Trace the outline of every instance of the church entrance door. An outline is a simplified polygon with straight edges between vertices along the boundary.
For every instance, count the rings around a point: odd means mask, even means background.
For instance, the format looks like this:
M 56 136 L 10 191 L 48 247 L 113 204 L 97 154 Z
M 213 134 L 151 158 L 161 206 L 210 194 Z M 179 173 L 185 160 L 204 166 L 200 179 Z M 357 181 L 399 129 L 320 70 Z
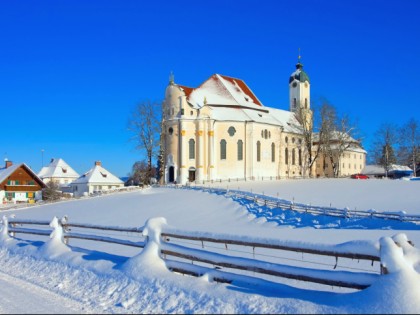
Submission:
M 169 168 L 169 183 L 175 182 L 174 181 L 175 179 L 174 176 L 175 178 L 174 173 L 174 168 L 175 167 L 171 166 Z

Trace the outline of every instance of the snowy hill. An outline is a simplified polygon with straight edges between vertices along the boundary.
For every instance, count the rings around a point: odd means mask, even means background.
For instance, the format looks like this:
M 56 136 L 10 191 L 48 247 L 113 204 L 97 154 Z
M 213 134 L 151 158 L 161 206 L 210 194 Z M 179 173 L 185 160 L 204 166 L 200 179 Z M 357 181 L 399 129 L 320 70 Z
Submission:
M 321 225 L 296 229 L 290 221 L 287 225 L 269 222 L 256 212 L 252 214 L 248 205 L 221 195 L 189 190 L 153 188 L 139 191 L 63 202 L 24 209 L 2 211 L 3 215 L 14 215 L 18 218 L 46 220 L 67 215 L 70 222 L 75 222 L 128 227 L 142 227 L 148 219 L 163 217 L 171 227 L 183 230 L 225 234 L 250 238 L 268 238 L 309 242 L 313 244 L 335 244 L 360 240 L 376 243 L 381 240 L 389 249 L 384 258 L 392 272 L 367 289 L 349 294 L 338 288 L 329 288 L 324 291 L 314 292 L 311 287 L 299 288 L 283 284 L 261 288 L 252 287 L 239 289 L 232 285 L 209 282 L 208 278 L 195 278 L 171 273 L 149 256 L 138 256 L 140 249 L 106 244 L 74 240 L 67 246 L 51 243 L 47 246 L 48 237 L 17 234 L 18 239 L 2 240 L 0 248 L 0 313 L 37 313 L 257 313 L 420 313 L 419 259 L 420 255 L 416 247 L 411 251 L 409 260 L 403 259 L 399 247 L 387 244 L 389 237 L 403 233 L 416 245 L 420 243 L 420 229 L 396 222 L 377 220 L 369 226 L 355 226 L 344 229 L 330 228 L 331 220 L 323 219 Z M 339 195 L 338 190 L 356 191 L 362 184 L 365 197 L 354 201 L 378 210 L 382 208 L 379 196 L 391 195 L 396 186 L 392 188 L 387 181 L 371 181 L 371 186 L 365 182 L 354 180 L 337 180 L 331 188 L 329 182 L 318 181 L 319 195 L 328 186 L 330 196 Z M 261 192 L 262 187 L 268 195 L 269 186 L 274 197 L 284 181 L 270 183 L 253 182 L 245 189 Z M 402 186 L 409 196 L 419 190 L 419 182 L 391 181 Z M 399 199 L 399 209 L 410 209 L 420 215 L 414 199 Z M 304 199 L 306 184 L 303 180 L 299 189 L 294 189 L 294 198 Z M 338 205 L 340 201 L 325 197 L 324 205 L 332 202 Z M 128 264 L 134 257 L 136 264 Z M 13 287 L 13 293 L 6 288 Z M 393 207 L 387 211 L 397 210 Z

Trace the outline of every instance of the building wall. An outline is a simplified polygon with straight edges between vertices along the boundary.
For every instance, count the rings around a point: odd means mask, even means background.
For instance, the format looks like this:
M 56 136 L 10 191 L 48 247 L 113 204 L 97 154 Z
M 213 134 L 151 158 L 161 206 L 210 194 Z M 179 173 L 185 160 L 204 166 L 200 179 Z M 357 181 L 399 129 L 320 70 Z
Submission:
M 366 165 L 366 153 L 358 150 L 355 151 L 351 150 L 346 150 L 338 161 L 338 155 L 334 155 L 334 160 L 339 166 L 339 177 L 344 177 L 352 175 L 352 174 L 361 173 L 363 169 Z M 316 177 L 333 177 L 333 169 L 329 158 L 325 156 L 325 163 L 324 160 L 324 156 L 320 155 L 316 162 Z

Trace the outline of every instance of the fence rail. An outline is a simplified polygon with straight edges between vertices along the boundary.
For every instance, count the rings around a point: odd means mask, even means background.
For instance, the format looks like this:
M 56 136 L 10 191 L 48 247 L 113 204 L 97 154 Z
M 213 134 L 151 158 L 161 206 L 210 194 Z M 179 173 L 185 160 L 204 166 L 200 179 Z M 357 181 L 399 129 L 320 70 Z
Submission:
M 200 276 L 204 274 L 211 274 L 215 281 L 226 282 L 233 282 L 239 276 L 236 272 L 250 272 L 254 274 L 273 276 L 277 279 L 284 278 L 326 285 L 355 289 L 364 289 L 368 287 L 379 277 L 383 270 L 381 265 L 377 270 L 372 269 L 374 262 L 380 262 L 380 250 L 367 241 L 361 253 L 351 247 L 346 248 L 336 245 L 309 244 L 305 243 L 261 238 L 241 239 L 235 236 L 217 235 L 195 232 L 184 232 L 164 227 L 160 234 L 160 254 L 169 269 L 176 272 L 188 275 Z M 70 239 L 76 239 L 112 243 L 120 245 L 142 248 L 146 246 L 149 240 L 142 235 L 143 228 L 131 228 L 75 223 L 69 223 L 66 217 L 58 221 L 63 233 L 64 242 L 68 244 Z M 254 253 L 256 248 L 260 248 L 271 253 L 271 257 L 280 251 L 286 252 L 303 253 L 322 257 L 329 256 L 335 259 L 336 263 L 329 269 L 303 267 L 255 258 L 255 256 L 268 257 L 268 255 Z M 3 220 L 7 225 L 8 231 L 12 236 L 17 233 L 47 236 L 53 231 L 51 223 L 47 221 L 8 218 Z M 339 258 L 358 261 L 363 260 L 371 262 L 372 270 L 355 272 L 336 269 Z M 124 239 L 121 233 L 121 238 L 104 236 L 95 234 L 72 232 L 73 227 L 83 230 L 112 231 L 126 233 L 132 233 L 140 239 L 136 241 Z M 253 258 L 248 258 L 244 250 L 235 256 L 231 250 L 231 246 L 252 249 Z M 251 282 L 255 277 L 248 274 L 240 274 Z M 218 250 L 208 244 L 223 244 Z M 44 226 L 41 230 L 22 226 Z M 187 247 L 184 242 L 188 241 Z M 46 224 L 49 228 L 45 229 Z
M 295 202 L 250 192 L 228 189 L 199 186 L 184 185 L 186 186 L 174 185 L 169 185 L 165 187 L 172 187 L 180 189 L 185 189 L 200 190 L 206 192 L 223 194 L 228 197 L 243 198 L 247 200 L 252 201 L 261 206 L 263 205 L 272 208 L 278 208 L 284 210 L 290 210 L 302 213 L 308 213 L 318 215 L 323 215 L 346 218 L 376 218 L 390 220 L 396 220 L 405 222 L 420 223 L 420 215 L 407 214 L 403 211 L 395 212 L 381 212 L 373 210 L 352 210 L 348 208 L 340 209 L 340 208 L 317 206 L 300 203 L 295 203 Z

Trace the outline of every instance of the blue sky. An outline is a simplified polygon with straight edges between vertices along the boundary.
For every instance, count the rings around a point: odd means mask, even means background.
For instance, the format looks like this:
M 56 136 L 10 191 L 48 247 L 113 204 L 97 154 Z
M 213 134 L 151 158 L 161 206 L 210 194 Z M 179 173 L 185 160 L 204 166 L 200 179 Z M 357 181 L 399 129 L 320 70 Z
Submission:
M 214 73 L 236 77 L 245 81 L 264 105 L 288 110 L 288 77 L 294 71 L 300 47 L 304 68 L 311 80 L 312 102 L 324 97 L 343 114 L 348 114 L 356 122 L 368 151 L 374 134 L 382 123 L 404 124 L 411 118 L 418 118 L 420 73 L 420 0 L 360 1 L 282 1 L 251 0 L 231 1 L 93 1 L 5 1 L 0 2 L 0 95 L 1 125 L 0 156 L 16 163 L 25 162 L 37 172 L 53 157 L 62 158 L 81 174 L 90 169 L 96 160 L 101 160 L 104 167 L 118 176 L 126 176 L 135 161 L 142 159 L 142 155 L 129 140 L 127 121 L 136 104 L 146 100 L 161 102 L 169 75 L 173 71 L 176 83 L 196 87 Z

